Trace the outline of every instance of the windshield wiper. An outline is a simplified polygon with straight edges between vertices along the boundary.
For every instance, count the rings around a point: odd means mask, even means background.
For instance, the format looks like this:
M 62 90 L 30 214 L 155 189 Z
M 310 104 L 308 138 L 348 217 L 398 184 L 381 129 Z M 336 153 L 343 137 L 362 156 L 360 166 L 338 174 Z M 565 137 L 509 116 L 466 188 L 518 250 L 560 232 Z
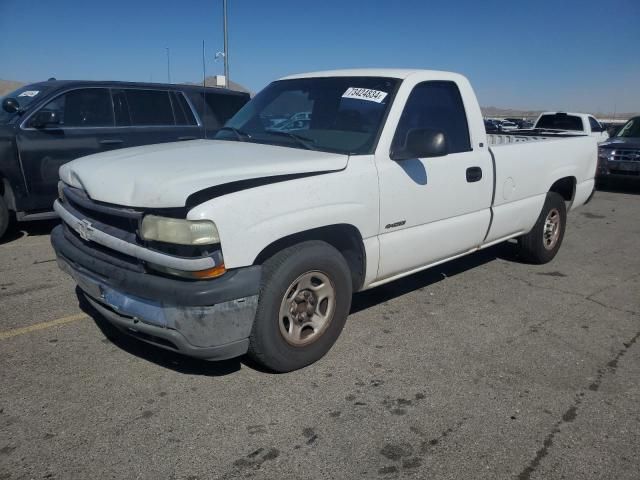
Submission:
M 236 136 L 239 141 L 246 141 L 246 139 L 251 139 L 251 135 L 241 130 L 234 127 L 227 126 L 223 126 L 217 131 L 219 132 L 225 130 L 227 130 L 233 132 Z
M 269 130 L 265 130 L 265 132 L 273 135 L 286 136 L 294 140 L 301 146 L 306 149 L 311 150 L 315 150 L 314 145 L 316 142 L 315 140 L 310 138 L 289 132 L 283 131 Z

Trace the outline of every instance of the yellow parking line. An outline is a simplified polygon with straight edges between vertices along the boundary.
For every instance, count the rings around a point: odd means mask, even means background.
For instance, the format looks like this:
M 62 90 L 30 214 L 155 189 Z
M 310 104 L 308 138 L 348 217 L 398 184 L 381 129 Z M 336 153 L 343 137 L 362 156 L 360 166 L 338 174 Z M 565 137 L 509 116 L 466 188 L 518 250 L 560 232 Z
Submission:
M 4 340 L 16 336 L 50 328 L 61 325 L 84 319 L 89 318 L 86 314 L 83 313 L 79 314 L 73 315 L 53 320 L 39 323 L 25 327 L 17 328 L 1 332 L 0 333 L 0 340 Z

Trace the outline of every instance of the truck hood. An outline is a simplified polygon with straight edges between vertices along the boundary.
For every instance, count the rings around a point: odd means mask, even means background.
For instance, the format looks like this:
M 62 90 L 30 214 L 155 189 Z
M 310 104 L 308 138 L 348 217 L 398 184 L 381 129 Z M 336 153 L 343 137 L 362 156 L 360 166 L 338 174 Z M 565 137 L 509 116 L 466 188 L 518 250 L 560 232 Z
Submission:
M 240 181 L 287 175 L 309 174 L 342 170 L 347 166 L 348 155 L 338 154 L 245 142 L 214 140 L 195 140 L 186 142 L 168 143 L 123 149 L 86 156 L 63 165 L 60 169 L 60 178 L 67 184 L 84 189 L 92 200 L 123 206 L 153 208 L 183 207 L 190 195 L 209 188 Z
M 640 138 L 636 137 L 614 137 L 600 144 L 599 147 L 608 148 L 619 148 L 640 149 Z

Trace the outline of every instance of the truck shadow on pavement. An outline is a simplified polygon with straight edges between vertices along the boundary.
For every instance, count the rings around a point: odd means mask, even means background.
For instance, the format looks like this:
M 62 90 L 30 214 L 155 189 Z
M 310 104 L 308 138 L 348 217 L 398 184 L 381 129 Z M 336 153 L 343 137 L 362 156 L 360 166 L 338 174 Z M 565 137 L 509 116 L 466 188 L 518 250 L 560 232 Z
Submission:
M 636 178 L 627 180 L 623 179 L 616 181 L 609 181 L 604 184 L 598 184 L 596 190 L 606 192 L 612 193 L 635 194 L 637 195 L 640 194 L 640 179 Z
M 422 289 L 446 279 L 500 258 L 511 261 L 518 261 L 517 254 L 517 244 L 509 242 L 499 244 L 425 270 L 423 271 L 355 295 L 352 302 L 351 314 L 362 311 L 406 294 L 416 290 Z
M 0 245 L 10 243 L 26 237 L 42 236 L 50 234 L 52 229 L 59 224 L 59 220 L 55 219 L 50 220 L 36 221 L 16 223 L 14 222 L 4 236 L 0 240 Z
M 242 365 L 264 373 L 270 373 L 246 357 L 242 357 L 223 361 L 210 362 L 192 358 L 142 342 L 121 332 L 100 315 L 85 299 L 77 287 L 76 292 L 80 309 L 92 318 L 105 337 L 103 342 L 112 344 L 129 354 L 134 355 L 147 361 L 183 374 L 209 376 L 213 377 L 229 375 L 240 370 Z M 359 312 L 419 289 L 425 288 L 441 281 L 500 258 L 510 260 L 517 260 L 516 245 L 507 242 L 426 270 L 382 286 L 360 293 L 355 294 L 352 303 L 351 314 Z
M 147 361 L 182 374 L 209 376 L 214 377 L 227 375 L 239 371 L 242 365 L 240 359 L 235 359 L 212 362 L 192 358 L 166 350 L 130 337 L 123 333 L 113 326 L 97 311 L 87 302 L 80 290 L 76 287 L 76 295 L 78 299 L 79 308 L 94 320 L 96 325 L 104 336 L 103 342 L 112 344 L 129 354 L 134 355 Z

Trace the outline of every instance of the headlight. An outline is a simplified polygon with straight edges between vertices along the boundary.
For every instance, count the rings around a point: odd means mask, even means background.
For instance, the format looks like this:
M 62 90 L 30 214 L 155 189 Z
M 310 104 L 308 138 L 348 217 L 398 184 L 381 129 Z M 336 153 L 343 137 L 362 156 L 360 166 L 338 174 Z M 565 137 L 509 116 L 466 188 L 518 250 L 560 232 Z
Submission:
M 607 160 L 609 156 L 612 152 L 610 149 L 606 149 L 600 148 L 598 150 L 598 158 L 601 160 Z
M 186 220 L 148 215 L 143 218 L 140 233 L 141 237 L 146 240 L 158 241 L 168 243 L 186 245 L 202 245 L 215 244 L 220 242 L 218 231 L 216 225 L 212 221 L 206 220 Z

